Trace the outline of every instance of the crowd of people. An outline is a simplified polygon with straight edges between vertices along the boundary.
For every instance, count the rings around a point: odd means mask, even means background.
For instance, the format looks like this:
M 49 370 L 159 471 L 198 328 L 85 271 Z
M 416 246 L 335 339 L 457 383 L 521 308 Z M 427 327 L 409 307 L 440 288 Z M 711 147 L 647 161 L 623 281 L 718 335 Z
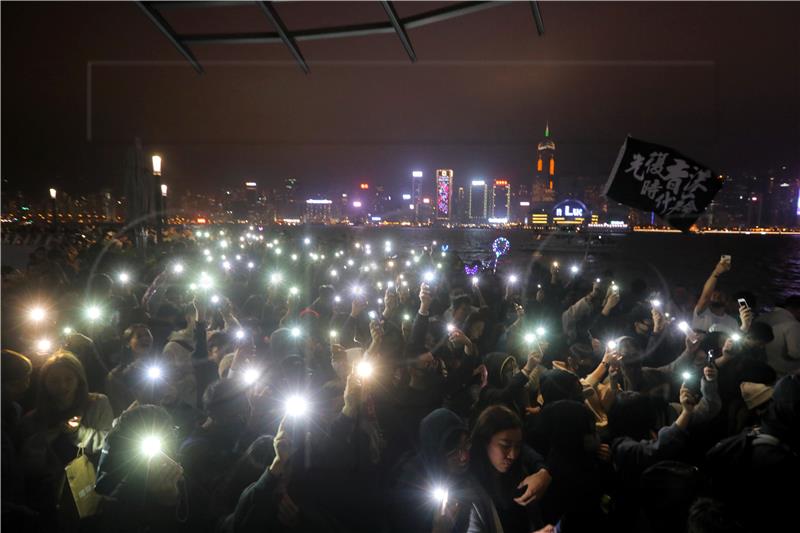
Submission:
M 175 231 L 142 251 L 115 234 L 87 231 L 40 240 L 26 269 L 3 269 L 2 295 L 2 526 L 18 532 L 377 532 L 382 533 L 685 532 L 698 533 L 780 531 L 793 527 L 793 486 L 800 474 L 800 294 L 765 307 L 744 287 L 727 286 L 724 275 L 742 259 L 723 255 L 717 265 L 695 265 L 675 254 L 692 271 L 713 270 L 707 280 L 697 278 L 697 295 L 655 287 L 594 262 L 564 268 L 563 258 L 534 254 L 524 271 L 503 260 L 465 265 L 456 251 L 437 241 L 415 250 L 400 242 L 359 240 L 355 234 L 323 240 L 308 232 L 242 226 Z

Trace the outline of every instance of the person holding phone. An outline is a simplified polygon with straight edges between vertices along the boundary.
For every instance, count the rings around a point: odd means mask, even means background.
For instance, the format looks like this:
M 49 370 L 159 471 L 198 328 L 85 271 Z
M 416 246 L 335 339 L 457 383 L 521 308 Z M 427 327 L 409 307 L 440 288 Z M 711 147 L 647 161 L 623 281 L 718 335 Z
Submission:
M 523 421 L 512 411 L 505 406 L 494 405 L 485 409 L 478 417 L 472 432 L 471 439 L 473 452 L 470 461 L 471 472 L 491 498 L 504 532 L 511 533 L 528 533 L 543 526 L 539 503 L 551 483 L 552 479 L 542 456 L 523 442 Z
M 726 313 L 728 295 L 723 291 L 717 288 L 717 282 L 719 277 L 731 270 L 731 256 L 723 255 L 704 285 L 701 295 L 696 304 L 693 312 L 692 329 L 706 331 L 717 330 L 732 333 L 738 330 L 739 326 L 735 318 Z

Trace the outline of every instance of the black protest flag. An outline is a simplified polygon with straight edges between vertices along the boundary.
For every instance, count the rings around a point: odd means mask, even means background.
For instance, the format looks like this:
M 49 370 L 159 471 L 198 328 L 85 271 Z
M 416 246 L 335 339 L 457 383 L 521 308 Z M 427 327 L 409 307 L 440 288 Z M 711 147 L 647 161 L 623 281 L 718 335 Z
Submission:
M 603 195 L 627 206 L 655 213 L 674 227 L 687 232 L 711 202 L 716 193 L 720 190 L 723 181 L 714 171 L 671 148 L 642 141 L 628 136 L 622 146 L 605 188 Z

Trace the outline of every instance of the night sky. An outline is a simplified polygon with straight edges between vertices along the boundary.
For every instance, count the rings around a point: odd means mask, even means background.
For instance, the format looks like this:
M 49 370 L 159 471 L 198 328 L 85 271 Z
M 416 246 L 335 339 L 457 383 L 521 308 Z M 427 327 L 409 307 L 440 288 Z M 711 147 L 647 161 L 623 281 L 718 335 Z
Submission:
M 207 73 L 198 75 L 136 5 L 129 3 L 2 3 L 2 174 L 5 194 L 18 188 L 38 195 L 52 185 L 76 193 L 110 187 L 122 192 L 123 154 L 136 136 L 164 157 L 164 179 L 176 191 L 209 191 L 251 180 L 266 184 L 294 176 L 313 189 L 369 181 L 404 188 L 412 169 L 423 169 L 430 178 L 435 168 L 454 168 L 457 180 L 506 177 L 515 184 L 532 177 L 536 146 L 548 120 L 556 144 L 559 175 L 606 177 L 626 134 L 674 147 L 720 171 L 761 173 L 784 164 L 800 176 L 800 3 L 541 3 L 546 35 L 538 37 L 528 2 L 519 2 L 408 31 L 419 61 L 412 65 L 395 34 L 298 43 L 312 71 L 305 76 L 283 45 L 208 45 L 191 47 Z M 256 6 L 161 11 L 178 33 L 274 31 Z M 381 21 L 387 18 L 379 3 L 279 2 L 278 11 L 290 29 Z M 401 17 L 432 9 L 447 3 L 397 2 Z M 91 141 L 87 140 L 87 65 L 91 60 Z

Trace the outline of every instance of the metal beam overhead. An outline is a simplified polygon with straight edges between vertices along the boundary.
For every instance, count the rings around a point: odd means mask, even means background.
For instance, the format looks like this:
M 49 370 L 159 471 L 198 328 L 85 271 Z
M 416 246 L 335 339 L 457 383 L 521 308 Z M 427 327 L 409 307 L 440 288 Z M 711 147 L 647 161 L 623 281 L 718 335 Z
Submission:
M 257 4 L 262 10 L 266 16 L 270 21 L 280 37 L 289 49 L 291 53 L 300 66 L 304 73 L 309 74 L 309 68 L 296 43 L 281 19 L 272 2 L 262 1 L 258 1 Z
M 464 2 L 454 5 L 426 12 L 408 17 L 402 21 L 406 29 L 412 29 L 466 15 L 512 3 L 508 1 L 474 1 L 472 2 Z
M 192 53 L 182 42 L 169 24 L 153 6 L 151 3 L 137 1 L 136 3 L 144 12 L 153 23 L 161 32 L 189 62 L 195 71 L 199 74 L 203 74 L 204 70 Z
M 216 34 L 191 34 L 178 36 L 184 44 L 200 44 L 204 45 L 217 44 L 278 44 L 283 42 L 279 35 L 275 32 L 256 32 L 252 33 Z
M 255 2 L 272 24 L 276 32 L 266 32 L 194 34 L 177 35 L 156 8 L 202 8 L 253 5 L 253 2 L 230 1 L 186 2 L 167 1 L 163 2 L 136 2 L 151 20 L 200 74 L 203 70 L 186 45 L 201 44 L 271 44 L 284 43 L 305 73 L 310 70 L 296 42 L 396 33 L 412 62 L 418 59 L 407 30 L 417 28 L 513 3 L 509 1 L 478 1 L 462 2 L 401 19 L 391 1 L 382 0 L 381 2 L 390 22 L 377 22 L 334 27 L 312 28 L 290 31 L 285 25 L 275 9 L 274 2 L 260 1 Z M 539 36 L 543 35 L 544 27 L 538 1 L 531 1 L 530 3 Z
M 542 17 L 538 1 L 531 1 L 530 3 L 532 11 L 538 34 L 541 37 L 544 33 L 544 26 Z
M 407 53 L 412 63 L 415 62 L 417 58 L 411 42 L 399 17 L 391 1 L 380 1 L 396 33 Z
M 173 1 L 153 2 L 153 5 L 160 10 L 165 9 L 192 8 L 230 7 L 235 6 L 253 6 L 253 1 L 235 1 Z

